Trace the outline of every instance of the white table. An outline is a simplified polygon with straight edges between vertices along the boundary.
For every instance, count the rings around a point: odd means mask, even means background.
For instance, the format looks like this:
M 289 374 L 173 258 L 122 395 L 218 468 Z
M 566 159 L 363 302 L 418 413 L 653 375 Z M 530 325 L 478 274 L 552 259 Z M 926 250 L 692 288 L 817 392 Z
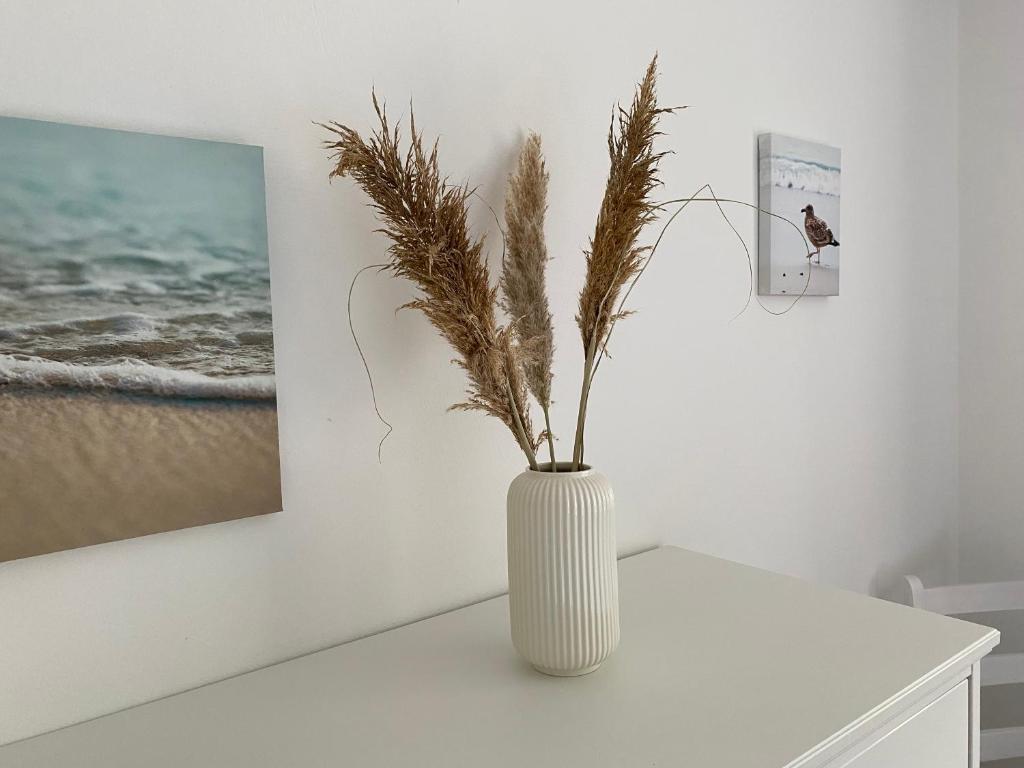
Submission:
M 700 768 L 839 768 L 964 768 L 977 762 L 977 662 L 999 642 L 996 630 L 841 591 L 667 546 L 620 562 L 622 640 L 619 650 L 596 672 L 580 679 L 549 678 L 533 671 L 513 653 L 508 634 L 507 598 L 502 597 L 0 749 L 3 768 L 72 766 L 76 768 L 297 767 L 367 768 L 373 766 L 558 768 L 644 766 Z

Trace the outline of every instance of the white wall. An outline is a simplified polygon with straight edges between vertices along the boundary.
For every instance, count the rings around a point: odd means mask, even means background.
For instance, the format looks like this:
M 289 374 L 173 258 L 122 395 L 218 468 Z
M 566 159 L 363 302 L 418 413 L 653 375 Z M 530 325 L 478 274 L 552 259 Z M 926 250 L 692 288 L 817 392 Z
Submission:
M 960 11 L 960 278 L 960 489 L 959 572 L 964 581 L 1024 579 L 1024 313 L 1019 296 L 1024 277 L 1024 244 L 1019 212 L 1024 193 L 1024 49 L 1024 4 L 1015 0 L 962 0 Z M 1022 724 L 1024 685 L 987 688 L 983 694 L 983 709 L 993 723 Z M 997 627 L 1002 633 L 1000 652 L 1024 652 L 1024 612 L 984 614 L 970 618 Z
M 660 50 L 663 102 L 693 106 L 667 122 L 666 194 L 680 196 L 711 180 L 721 195 L 755 196 L 754 136 L 771 129 L 837 144 L 844 149 L 842 296 L 805 301 L 782 319 L 754 309 L 730 323 L 746 296 L 747 265 L 726 227 L 709 208 L 684 214 L 634 298 L 641 314 L 622 325 L 592 397 L 588 457 L 611 477 L 618 492 L 621 550 L 667 541 L 844 587 L 877 593 L 907 569 L 938 579 L 955 573 L 957 364 L 956 3 L 930 0 L 586 3 L 442 1 L 390 3 L 190 0 L 154 2 L 5 0 L 0 6 L 0 113 L 265 145 L 266 153 L 286 512 L 280 514 L 0 564 L 0 742 L 9 741 L 325 646 L 498 592 L 504 585 L 504 492 L 523 461 L 503 428 L 481 417 L 444 413 L 463 388 L 447 352 L 418 315 L 392 312 L 410 293 L 393 280 L 367 280 L 354 304 L 386 414 L 397 426 L 378 467 L 374 449 L 379 432 L 344 318 L 345 291 L 356 267 L 381 260 L 384 247 L 361 195 L 345 180 L 328 187 L 322 132 L 310 121 L 334 118 L 369 127 L 371 84 L 400 112 L 414 96 L 421 126 L 442 134 L 443 164 L 456 179 L 471 178 L 497 206 L 522 134 L 529 127 L 543 133 L 552 176 L 549 236 L 552 290 L 558 328 L 556 431 L 570 435 L 581 363 L 573 316 L 587 235 L 591 232 L 606 170 L 604 135 L 613 98 L 627 98 L 653 50 Z M 736 214 L 743 234 L 753 237 L 753 216 Z M 475 223 L 494 233 L 483 209 Z
M 960 19 L 960 249 L 960 379 L 961 571 L 966 580 L 1024 579 L 1024 310 L 1020 298 L 1024 275 L 1024 236 L 1020 213 L 1024 190 L 1024 48 L 1024 4 L 1013 0 L 968 0 L 962 4 Z

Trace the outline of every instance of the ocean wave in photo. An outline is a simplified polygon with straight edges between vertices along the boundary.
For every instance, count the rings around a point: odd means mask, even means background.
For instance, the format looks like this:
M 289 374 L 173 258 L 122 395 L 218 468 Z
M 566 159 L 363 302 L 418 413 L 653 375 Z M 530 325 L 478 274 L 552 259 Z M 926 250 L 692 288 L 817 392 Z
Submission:
M 73 318 L 57 321 L 4 324 L 0 320 L 0 354 L 19 355 L 83 365 L 111 365 L 126 359 L 138 359 L 159 367 L 193 371 L 215 376 L 272 374 L 274 346 L 269 313 L 261 310 L 192 312 L 155 316 L 134 312 L 119 313 L 103 317 Z
M 137 360 L 125 360 L 117 364 L 84 366 L 37 358 L 0 355 L 0 385 L 41 389 L 73 389 L 100 392 L 115 392 L 166 397 L 198 399 L 271 400 L 276 396 L 274 375 L 263 375 L 213 377 L 191 371 L 162 368 Z
M 76 386 L 183 396 L 192 391 L 212 391 L 221 396 L 272 389 L 274 358 L 262 159 L 259 148 L 5 118 L 0 118 L 0 358 L 0 374 L 24 386 Z
M 773 155 L 760 161 L 767 166 L 761 170 L 761 178 L 769 177 L 773 186 L 836 197 L 840 196 L 841 169 L 822 163 L 779 155 Z
M 58 336 L 83 332 L 94 334 L 103 334 L 108 333 L 124 335 L 148 334 L 156 331 L 157 321 L 139 313 L 126 313 L 103 318 L 88 318 L 20 325 L 16 324 L 6 327 L 0 325 L 0 341 L 9 341 Z

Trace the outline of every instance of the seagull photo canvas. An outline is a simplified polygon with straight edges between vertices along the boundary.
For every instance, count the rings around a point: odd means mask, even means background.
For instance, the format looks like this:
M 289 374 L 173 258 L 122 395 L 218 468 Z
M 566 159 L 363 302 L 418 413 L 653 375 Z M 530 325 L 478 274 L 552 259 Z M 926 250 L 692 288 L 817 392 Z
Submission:
M 260 147 L 178 138 L 0 117 L 0 561 L 281 510 L 281 501 L 263 161 Z
M 841 152 L 839 148 L 776 134 L 762 134 L 758 139 L 759 177 L 759 208 L 776 216 L 759 213 L 758 244 L 758 290 L 761 295 L 809 295 L 832 296 L 839 294 L 840 246 L 840 202 Z

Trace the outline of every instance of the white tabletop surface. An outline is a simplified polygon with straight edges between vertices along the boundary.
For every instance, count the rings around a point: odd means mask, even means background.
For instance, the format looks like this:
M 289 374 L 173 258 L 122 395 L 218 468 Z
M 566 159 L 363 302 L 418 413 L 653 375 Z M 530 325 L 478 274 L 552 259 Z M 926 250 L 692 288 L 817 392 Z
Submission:
M 857 723 L 863 729 L 941 672 L 977 659 L 998 640 L 994 630 L 847 592 L 842 592 L 676 548 L 664 547 L 620 562 L 622 642 L 618 651 L 594 674 L 573 680 L 539 675 L 516 656 L 509 639 L 507 598 L 503 597 L 75 726 L 0 748 L 0 767 L 138 768 L 331 766 L 510 767 L 696 766 L 722 768 L 771 768 L 819 763 L 823 747 Z

